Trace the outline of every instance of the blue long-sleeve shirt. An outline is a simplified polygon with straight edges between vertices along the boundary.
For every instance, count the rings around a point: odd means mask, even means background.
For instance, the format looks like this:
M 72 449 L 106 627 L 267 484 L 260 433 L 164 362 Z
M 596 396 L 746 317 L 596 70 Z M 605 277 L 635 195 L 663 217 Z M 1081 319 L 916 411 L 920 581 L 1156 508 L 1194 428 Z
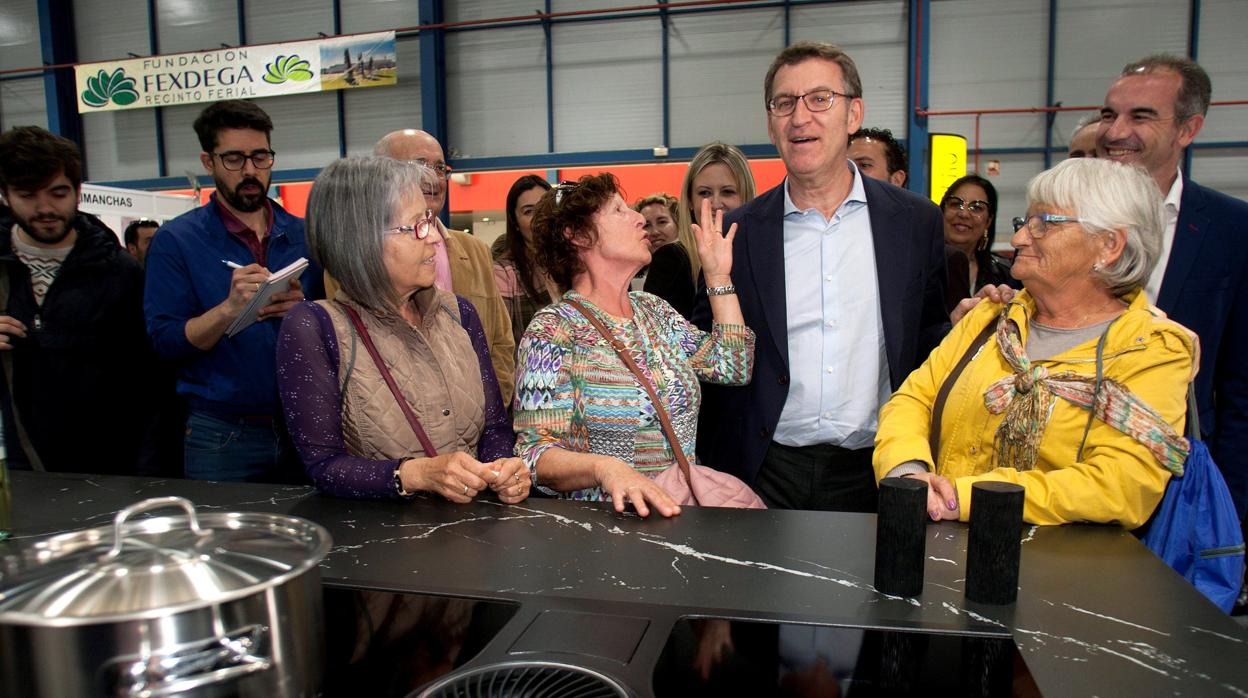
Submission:
M 241 240 L 227 232 L 215 200 L 180 216 L 162 226 L 153 239 L 147 255 L 144 307 L 148 331 L 157 353 L 179 365 L 178 392 L 188 398 L 191 409 L 238 415 L 279 415 L 281 410 L 276 381 L 276 345 L 281 319 L 260 320 L 233 337 L 224 336 L 207 352 L 192 345 L 186 337 L 185 324 L 227 299 L 233 270 L 221 260 L 247 265 L 256 261 L 253 254 Z M 305 241 L 303 221 L 273 203 L 273 221 L 267 245 L 267 269 L 277 270 L 300 258 L 309 256 Z M 299 278 L 306 298 L 317 299 L 324 297 L 322 270 L 311 263 Z

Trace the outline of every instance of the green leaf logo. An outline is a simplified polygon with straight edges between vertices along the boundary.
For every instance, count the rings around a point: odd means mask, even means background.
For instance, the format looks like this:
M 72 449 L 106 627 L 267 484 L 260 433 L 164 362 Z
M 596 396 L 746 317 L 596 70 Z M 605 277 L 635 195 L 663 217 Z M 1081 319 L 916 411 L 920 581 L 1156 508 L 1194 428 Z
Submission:
M 126 76 L 122 68 L 118 68 L 111 75 L 101 70 L 94 76 L 87 79 L 87 90 L 81 94 L 83 102 L 89 106 L 97 108 L 107 106 L 110 100 L 121 107 L 134 103 L 139 98 L 134 78 Z
M 266 65 L 266 72 L 262 79 L 266 82 L 277 85 L 289 81 L 305 81 L 314 77 L 308 61 L 301 58 L 296 53 L 288 56 L 280 55 L 271 63 Z

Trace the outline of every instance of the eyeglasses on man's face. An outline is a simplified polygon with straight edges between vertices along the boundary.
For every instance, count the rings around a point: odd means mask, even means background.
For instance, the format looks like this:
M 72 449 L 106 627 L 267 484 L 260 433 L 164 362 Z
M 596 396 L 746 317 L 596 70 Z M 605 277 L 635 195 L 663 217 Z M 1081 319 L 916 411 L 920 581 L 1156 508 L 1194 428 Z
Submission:
M 1012 222 L 1013 228 L 1016 233 L 1026 226 L 1029 234 L 1033 239 L 1040 239 L 1053 231 L 1050 226 L 1063 223 L 1082 222 L 1079 218 L 1065 215 L 1043 213 L 1035 214 L 1024 217 L 1015 217 Z
M 442 162 L 429 163 L 426 158 L 419 158 L 408 161 L 431 169 L 436 175 L 442 178 L 448 178 L 454 169 L 452 167 Z
M 384 229 L 383 233 L 387 235 L 409 234 L 416 240 L 425 240 L 429 235 L 436 218 L 434 211 L 430 207 L 426 209 L 420 220 L 414 225 L 405 225 Z
M 958 197 L 952 196 L 945 199 L 942 203 L 942 209 L 947 213 L 956 210 L 962 210 L 978 216 L 988 214 L 990 209 L 987 202 L 980 200 L 965 201 Z
M 788 116 L 794 112 L 799 100 L 805 103 L 807 109 L 811 112 L 823 112 L 831 109 L 837 96 L 852 99 L 851 95 L 831 90 L 817 90 L 799 95 L 792 95 L 782 94 L 773 96 L 767 103 L 767 109 L 771 115 L 779 117 Z
M 249 154 L 238 151 L 229 151 L 212 154 L 220 159 L 225 169 L 232 171 L 241 171 L 249 159 L 257 169 L 270 169 L 273 165 L 276 151 L 268 150 L 257 150 Z

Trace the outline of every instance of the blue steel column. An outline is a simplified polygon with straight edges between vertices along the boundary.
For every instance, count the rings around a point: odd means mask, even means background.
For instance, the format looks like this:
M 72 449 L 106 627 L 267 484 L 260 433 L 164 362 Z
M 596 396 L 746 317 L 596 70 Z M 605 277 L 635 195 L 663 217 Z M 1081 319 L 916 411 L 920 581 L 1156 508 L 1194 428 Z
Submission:
M 670 74 L 669 63 L 670 59 L 669 46 L 669 17 L 666 6 L 660 8 L 661 36 L 661 75 L 662 91 L 661 98 L 662 120 L 662 145 L 666 147 L 671 145 L 670 128 Z
M 784 47 L 788 47 L 791 43 L 791 31 L 790 12 L 791 8 L 789 0 L 785 0 L 783 7 L 783 25 Z
M 1055 107 L 1055 65 L 1057 14 L 1057 0 L 1049 0 L 1048 17 L 1047 63 L 1046 70 L 1046 107 Z M 1053 145 L 1052 131 L 1056 118 L 1056 112 L 1045 112 L 1044 146 L 1043 165 L 1045 170 L 1050 169 L 1052 162 L 1051 149 Z
M 1188 54 L 1193 61 L 1198 61 L 1199 38 L 1200 28 L 1200 0 L 1190 0 L 1189 13 Z M 1193 176 L 1193 148 L 1189 146 L 1184 152 L 1183 171 L 1189 178 Z
M 437 29 L 420 30 L 418 39 L 420 43 L 420 69 L 422 120 L 421 128 L 436 138 L 445 150 L 449 150 L 447 122 L 445 61 L 445 30 Z M 443 4 L 440 0 L 419 0 L 419 21 L 421 25 L 439 24 L 444 21 Z M 450 210 L 449 187 L 447 201 L 441 214 L 442 223 L 449 225 Z
M 551 10 L 551 0 L 545 0 L 544 11 L 547 16 L 543 17 L 542 22 L 545 44 L 545 70 L 547 117 L 547 153 L 555 153 L 555 147 L 554 122 L 555 124 L 553 85 L 553 53 L 552 24 L 549 17 Z
M 153 109 L 155 126 L 154 132 L 156 143 L 158 177 L 164 177 L 168 176 L 163 120 L 163 107 L 156 107 Z M 159 49 L 158 17 L 156 5 L 156 0 L 148 0 L 149 46 L 149 54 L 153 56 L 158 55 Z
M 339 157 L 346 157 L 347 150 L 345 121 L 346 117 L 345 100 L 345 90 L 335 90 L 338 133 Z M 341 0 L 333 0 L 332 7 L 333 35 L 338 35 L 342 34 Z
M 76 62 L 76 44 L 73 22 L 73 0 L 37 0 L 42 62 L 46 65 L 72 63 Z M 44 80 L 46 113 L 49 130 L 84 146 L 81 120 L 78 114 L 75 76 L 73 67 L 44 71 Z
M 916 109 L 928 107 L 928 72 L 930 61 L 930 0 L 908 0 L 908 61 L 906 97 L 908 120 L 907 141 L 910 169 L 907 180 L 907 188 L 926 197 L 929 177 L 928 166 L 929 136 L 927 117 L 916 115 Z M 918 102 L 915 101 L 916 67 L 918 72 Z
M 247 44 L 246 24 L 245 15 L 245 0 L 237 0 L 236 5 L 237 30 L 238 40 L 238 45 L 242 46 Z

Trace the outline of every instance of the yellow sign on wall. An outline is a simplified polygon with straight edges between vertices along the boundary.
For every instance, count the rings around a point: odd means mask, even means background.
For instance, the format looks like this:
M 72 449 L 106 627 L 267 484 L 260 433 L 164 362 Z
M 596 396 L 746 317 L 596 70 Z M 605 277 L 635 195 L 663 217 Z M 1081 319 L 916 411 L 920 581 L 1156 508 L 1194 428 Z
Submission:
M 930 198 L 939 205 L 945 192 L 954 181 L 967 174 L 967 142 L 965 137 L 959 135 L 931 133 L 929 145 Z

